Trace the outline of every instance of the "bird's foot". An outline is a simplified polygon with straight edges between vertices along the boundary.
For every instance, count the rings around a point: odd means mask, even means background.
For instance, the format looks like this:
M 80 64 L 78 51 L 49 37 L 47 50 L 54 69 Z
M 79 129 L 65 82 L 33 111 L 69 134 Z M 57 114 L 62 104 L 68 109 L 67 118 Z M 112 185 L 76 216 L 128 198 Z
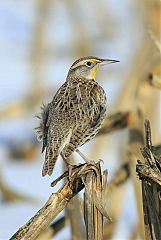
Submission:
M 72 169 L 76 166 L 71 164 L 70 164 L 68 160 L 68 159 L 65 158 L 63 154 L 61 154 L 62 157 L 65 163 L 68 170 L 68 178 L 70 183 L 72 179 Z
M 105 163 L 104 162 L 102 159 L 94 160 L 88 158 L 81 152 L 79 152 L 81 151 L 77 149 L 76 151 L 82 158 L 86 163 L 87 164 L 92 164 L 94 165 L 101 162 Z
M 68 175 L 68 179 L 70 183 L 72 180 L 72 171 L 75 165 L 70 165 L 72 164 L 67 163 Z
M 104 161 L 101 159 L 96 160 L 88 159 L 88 161 L 86 161 L 87 166 L 88 165 L 90 164 L 94 165 L 98 163 L 101 163 L 101 161 L 104 165 Z

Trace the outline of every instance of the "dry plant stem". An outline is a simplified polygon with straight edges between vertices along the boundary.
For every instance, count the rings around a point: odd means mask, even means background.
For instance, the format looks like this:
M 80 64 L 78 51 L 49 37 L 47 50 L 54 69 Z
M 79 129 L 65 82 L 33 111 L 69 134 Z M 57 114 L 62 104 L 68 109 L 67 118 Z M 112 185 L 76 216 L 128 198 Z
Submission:
M 144 214 L 144 216 L 145 236 L 147 240 L 160 239 L 161 239 L 161 224 L 160 226 L 161 213 L 160 208 L 161 210 L 161 200 L 160 196 L 161 192 L 161 156 L 159 156 L 155 155 L 152 151 L 153 148 L 151 138 L 150 122 L 146 120 L 145 125 L 146 141 L 146 145 L 142 150 L 142 154 L 145 160 L 144 164 L 139 161 L 136 167 L 136 170 L 142 183 L 143 206 Z
M 66 207 L 69 202 L 77 193 L 83 189 L 85 184 L 87 192 L 93 191 L 91 195 L 87 194 L 88 197 L 93 197 L 92 200 L 93 204 L 94 212 L 93 218 L 94 222 L 93 228 L 88 228 L 87 232 L 87 236 L 92 234 L 94 232 L 95 239 L 100 240 L 102 235 L 103 229 L 103 215 L 109 219 L 108 215 L 107 215 L 105 210 L 101 204 L 102 189 L 101 180 L 101 174 L 100 167 L 99 163 L 95 165 L 91 164 L 84 164 L 77 166 L 73 166 L 71 174 L 69 182 L 68 177 L 63 185 L 57 192 L 52 194 L 49 198 L 44 206 L 22 227 L 9 239 L 12 240 L 18 240 L 22 239 L 27 240 L 33 240 L 37 238 L 48 226 L 59 213 Z M 68 176 L 68 172 L 66 172 L 63 174 L 51 184 L 53 186 L 64 177 Z M 88 181 L 91 181 L 89 176 L 93 176 L 93 184 L 94 182 L 93 188 L 88 188 Z M 86 222 L 92 222 L 90 216 L 85 215 Z M 97 200 L 95 195 L 97 191 L 98 195 Z M 85 208 L 89 207 L 87 204 Z M 90 239 L 94 238 L 87 238 Z M 91 233 L 88 232 L 91 231 Z
M 50 239 L 54 236 L 64 228 L 67 224 L 67 218 L 66 220 L 65 216 L 62 217 L 50 225 L 50 227 L 43 231 L 36 239 L 39 240 L 52 240 Z
M 50 225 L 50 227 L 43 231 L 36 239 L 39 240 L 51 240 L 51 238 L 57 234 L 60 230 L 65 227 L 67 223 L 65 222 L 67 222 L 65 217 L 62 217 Z
M 49 198 L 44 206 L 36 213 L 34 217 L 33 217 L 22 227 L 11 237 L 11 240 L 18 240 L 22 239 L 27 240 L 31 240 L 36 239 L 38 235 L 42 232 L 65 207 L 69 202 L 78 192 L 82 190 L 84 186 L 80 178 L 77 178 L 77 175 L 81 168 L 83 168 L 84 167 L 80 166 L 72 170 L 72 182 L 69 182 L 67 178 L 66 182 L 63 185 L 59 190 L 58 192 L 52 194 Z
M 80 206 L 80 200 L 78 195 L 76 195 L 69 203 L 66 208 L 66 218 L 67 218 L 70 225 L 71 231 L 71 240 L 84 240 L 85 238 L 85 228 L 83 224 L 81 211 Z M 76 162 L 73 156 L 71 156 L 70 158 L 70 162 L 73 166 Z M 64 168 L 66 164 L 64 162 Z
M 64 228 L 67 224 L 67 219 L 64 217 L 62 217 L 50 225 L 50 227 L 43 231 L 36 239 L 39 240 L 52 240 L 50 239 L 54 236 Z
M 70 202 L 67 206 L 67 216 L 70 222 L 71 232 L 71 239 L 74 240 L 84 240 L 84 232 L 83 230 L 84 226 L 82 221 L 80 209 L 80 205 L 78 196 L 75 196 Z
M 103 216 L 101 212 L 98 209 L 95 204 L 95 198 L 94 194 L 97 193 L 101 193 L 102 191 L 101 175 L 100 168 L 98 172 L 98 169 L 95 173 L 93 172 L 89 172 L 86 176 L 84 180 L 85 187 L 84 200 L 84 215 L 87 233 L 87 240 L 101 240 L 103 235 Z

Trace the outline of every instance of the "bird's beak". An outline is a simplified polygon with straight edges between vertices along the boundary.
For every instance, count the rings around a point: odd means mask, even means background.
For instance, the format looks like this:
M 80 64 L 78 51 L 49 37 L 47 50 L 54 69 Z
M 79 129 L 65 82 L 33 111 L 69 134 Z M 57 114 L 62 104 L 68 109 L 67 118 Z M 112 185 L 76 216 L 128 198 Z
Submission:
M 100 67 L 111 63 L 121 62 L 117 60 L 102 59 L 100 59 L 94 62 L 97 64 L 93 67 L 95 68 L 92 68 L 88 77 L 90 79 L 95 79 L 96 77 L 97 72 L 100 70 Z
M 120 62 L 121 61 L 115 60 L 105 59 L 101 59 L 99 63 L 97 63 L 101 66 L 107 65 L 108 64 Z

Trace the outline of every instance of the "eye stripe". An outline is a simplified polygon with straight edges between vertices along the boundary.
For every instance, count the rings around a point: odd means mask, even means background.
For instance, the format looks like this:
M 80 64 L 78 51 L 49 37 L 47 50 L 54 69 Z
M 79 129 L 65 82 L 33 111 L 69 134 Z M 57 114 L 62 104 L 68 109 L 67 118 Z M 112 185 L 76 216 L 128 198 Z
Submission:
M 87 61 L 82 61 L 80 62 L 79 62 L 75 64 L 70 68 L 73 69 L 74 69 L 85 64 L 86 62 Z
M 80 66 L 84 66 L 83 65 L 87 66 L 87 62 L 91 62 L 91 63 L 95 64 L 99 62 L 100 62 L 100 60 L 94 59 L 84 59 L 86 60 L 82 60 L 78 62 L 77 62 L 73 65 L 72 65 L 70 69 L 74 69 Z

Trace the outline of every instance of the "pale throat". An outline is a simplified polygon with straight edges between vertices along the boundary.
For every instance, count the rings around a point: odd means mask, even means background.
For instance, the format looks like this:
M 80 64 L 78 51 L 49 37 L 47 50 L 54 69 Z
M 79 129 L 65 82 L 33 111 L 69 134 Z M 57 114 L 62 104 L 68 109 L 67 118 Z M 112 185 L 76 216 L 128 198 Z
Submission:
M 94 79 L 95 81 L 96 77 L 96 76 L 98 72 L 100 69 L 100 68 L 101 67 L 97 66 L 95 67 L 92 69 L 91 69 L 89 73 L 86 77 L 88 79 Z

